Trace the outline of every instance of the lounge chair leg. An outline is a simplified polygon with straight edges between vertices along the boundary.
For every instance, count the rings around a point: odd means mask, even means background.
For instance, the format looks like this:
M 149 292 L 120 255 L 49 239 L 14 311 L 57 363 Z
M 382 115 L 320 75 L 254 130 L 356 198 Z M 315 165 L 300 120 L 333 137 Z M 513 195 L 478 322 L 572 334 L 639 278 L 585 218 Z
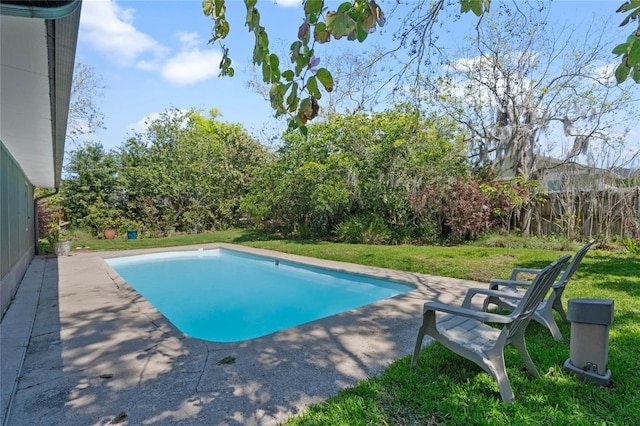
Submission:
M 507 377 L 506 381 L 502 382 L 498 379 L 498 384 L 500 392 L 502 398 L 505 403 L 512 403 L 515 398 L 512 388 L 509 382 L 508 378 Z
M 555 321 L 554 321 L 550 323 L 549 322 L 548 327 L 553 337 L 556 341 L 562 341 L 563 339 L 562 333 L 560 331 Z
M 488 356 L 487 364 L 497 383 L 503 401 L 510 404 L 514 399 L 514 394 L 507 375 L 504 360 L 504 356 L 502 352 Z
M 421 349 L 423 340 L 424 338 L 426 326 L 423 324 L 419 329 L 419 330 L 411 362 L 411 367 L 415 367 L 417 363 Z
M 512 339 L 511 344 L 517 349 L 525 363 L 526 368 L 531 375 L 535 377 L 539 377 L 540 376 L 538 371 L 529 354 L 528 353 L 524 339 L 524 336 L 520 339 Z
M 552 308 L 558 312 L 559 313 L 561 317 L 563 322 L 568 323 L 570 323 L 569 322 L 566 316 L 566 312 L 564 310 L 561 300 L 558 298 L 556 298 L 553 303 Z
M 534 313 L 533 319 L 549 329 L 554 339 L 558 341 L 562 341 L 563 337 L 556 323 L 554 315 L 552 310 L 545 309 Z

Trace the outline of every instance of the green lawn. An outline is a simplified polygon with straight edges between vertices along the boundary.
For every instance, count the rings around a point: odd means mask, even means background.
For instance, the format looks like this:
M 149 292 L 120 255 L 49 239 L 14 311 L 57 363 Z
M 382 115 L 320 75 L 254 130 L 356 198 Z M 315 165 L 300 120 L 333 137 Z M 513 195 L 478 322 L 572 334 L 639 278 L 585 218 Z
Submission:
M 409 368 L 410 356 L 399 359 L 382 374 L 343 391 L 327 401 L 313 406 L 299 416 L 289 419 L 286 425 L 340 425 L 539 424 L 550 425 L 639 424 L 640 415 L 640 259 L 624 252 L 615 252 L 592 249 L 586 256 L 565 293 L 565 301 L 571 298 L 601 298 L 614 300 L 614 322 L 610 330 L 609 367 L 612 372 L 612 383 L 607 388 L 581 382 L 574 376 L 564 371 L 562 365 L 569 356 L 570 324 L 559 324 L 565 339 L 562 343 L 554 341 L 548 331 L 533 321 L 527 331 L 527 347 L 542 376 L 536 380 L 528 375 L 518 354 L 512 347 L 505 352 L 508 373 L 516 396 L 515 403 L 506 404 L 501 401 L 496 383 L 476 365 L 456 355 L 439 344 L 433 344 L 423 349 L 418 365 L 415 369 Z M 115 249 L 153 247 L 214 242 L 227 242 L 309 256 L 486 282 L 493 277 L 507 277 L 512 266 L 541 267 L 565 253 L 573 253 L 581 244 L 571 246 L 547 243 L 553 250 L 534 248 L 512 248 L 508 257 L 506 248 L 482 246 L 478 244 L 451 247 L 431 246 L 373 246 L 276 239 L 263 234 L 241 231 L 178 236 L 163 239 L 82 241 L 75 244 L 89 246 L 93 249 Z

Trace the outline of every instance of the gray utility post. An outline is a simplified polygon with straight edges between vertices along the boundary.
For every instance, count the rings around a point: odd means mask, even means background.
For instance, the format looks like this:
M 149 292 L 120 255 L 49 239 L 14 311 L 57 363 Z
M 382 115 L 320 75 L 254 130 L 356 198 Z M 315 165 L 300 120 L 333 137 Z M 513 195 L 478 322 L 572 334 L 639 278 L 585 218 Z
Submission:
M 570 359 L 566 360 L 564 367 L 577 375 L 580 379 L 604 386 L 609 385 L 611 378 L 611 371 L 607 369 L 609 327 L 613 321 L 613 300 L 597 299 L 569 299 L 567 317 L 571 324 Z

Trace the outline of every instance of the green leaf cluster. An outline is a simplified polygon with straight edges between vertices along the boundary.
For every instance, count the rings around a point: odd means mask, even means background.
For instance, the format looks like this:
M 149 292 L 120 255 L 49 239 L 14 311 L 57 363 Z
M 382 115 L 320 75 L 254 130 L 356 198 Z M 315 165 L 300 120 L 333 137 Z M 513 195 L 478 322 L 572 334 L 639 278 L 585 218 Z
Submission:
M 327 68 L 318 68 L 319 58 L 314 57 L 314 45 L 344 38 L 350 41 L 364 42 L 368 35 L 386 23 L 384 12 L 375 0 L 358 0 L 344 1 L 334 10 L 329 10 L 325 5 L 324 0 L 308 0 L 304 2 L 304 15 L 302 24 L 298 27 L 297 38 L 290 46 L 290 68 L 282 71 L 280 58 L 270 51 L 267 30 L 260 23 L 260 15 L 257 5 L 257 0 L 245 0 L 246 14 L 245 24 L 255 37 L 252 60 L 255 65 L 261 67 L 263 81 L 271 86 L 269 93 L 270 102 L 276 116 L 288 115 L 289 129 L 299 129 L 305 136 L 308 134 L 307 123 L 317 117 L 319 110 L 318 102 L 322 96 L 322 91 L 331 92 L 334 86 L 333 76 Z M 213 36 L 209 43 L 223 40 L 229 34 L 229 24 L 225 16 L 226 9 L 225 0 L 203 0 L 202 7 L 204 15 L 209 16 L 214 20 Z M 462 12 L 472 11 L 478 16 L 489 10 L 490 0 L 459 0 Z M 234 76 L 234 71 L 227 47 L 222 46 L 223 57 L 219 65 L 221 75 Z
M 481 16 L 484 12 L 489 12 L 491 0 L 460 0 L 461 12 L 464 13 L 471 11 L 477 16 Z
M 318 100 L 322 99 L 322 91 L 331 92 L 334 86 L 333 77 L 328 69 L 318 66 L 319 59 L 314 56 L 314 43 L 326 43 L 333 39 L 338 40 L 345 37 L 349 40 L 364 41 L 369 33 L 385 23 L 384 13 L 374 0 L 357 0 L 341 3 L 336 11 L 328 11 L 323 0 L 309 0 L 304 3 L 304 19 L 298 30 L 297 39 L 290 45 L 290 68 L 283 70 L 280 58 L 270 51 L 268 33 L 260 23 L 260 15 L 257 5 L 257 0 L 245 0 L 247 14 L 245 24 L 255 37 L 252 60 L 254 64 L 261 67 L 263 81 L 271 86 L 269 93 L 270 103 L 277 116 L 288 115 L 290 129 L 300 129 L 303 134 L 307 134 L 306 123 L 318 116 L 319 109 Z M 229 34 L 229 25 L 225 13 L 226 9 L 225 0 L 203 0 L 202 7 L 203 13 L 214 20 L 213 36 L 210 43 L 223 40 Z M 222 46 L 223 57 L 219 65 L 221 75 L 234 76 L 234 71 L 227 47 Z
M 618 83 L 623 83 L 630 75 L 636 83 L 640 83 L 640 19 L 637 18 L 640 16 L 640 0 L 630 0 L 622 4 L 616 12 L 628 14 L 619 26 L 625 26 L 633 21 L 638 23 L 638 28 L 632 32 L 624 43 L 618 45 L 613 49 L 612 53 L 621 57 L 621 62 L 617 67 L 615 71 L 615 76 Z

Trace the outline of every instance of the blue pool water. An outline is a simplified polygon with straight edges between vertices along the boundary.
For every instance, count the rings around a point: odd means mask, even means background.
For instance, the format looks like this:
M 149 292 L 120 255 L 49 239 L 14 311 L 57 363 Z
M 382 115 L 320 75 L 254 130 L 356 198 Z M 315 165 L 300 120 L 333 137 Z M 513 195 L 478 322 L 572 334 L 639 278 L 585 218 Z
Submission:
M 413 290 L 410 285 L 358 275 L 339 272 L 222 249 L 176 252 L 106 259 L 107 263 L 131 286 L 151 303 L 185 334 L 209 341 L 232 342 L 255 338 L 352 309 Z

